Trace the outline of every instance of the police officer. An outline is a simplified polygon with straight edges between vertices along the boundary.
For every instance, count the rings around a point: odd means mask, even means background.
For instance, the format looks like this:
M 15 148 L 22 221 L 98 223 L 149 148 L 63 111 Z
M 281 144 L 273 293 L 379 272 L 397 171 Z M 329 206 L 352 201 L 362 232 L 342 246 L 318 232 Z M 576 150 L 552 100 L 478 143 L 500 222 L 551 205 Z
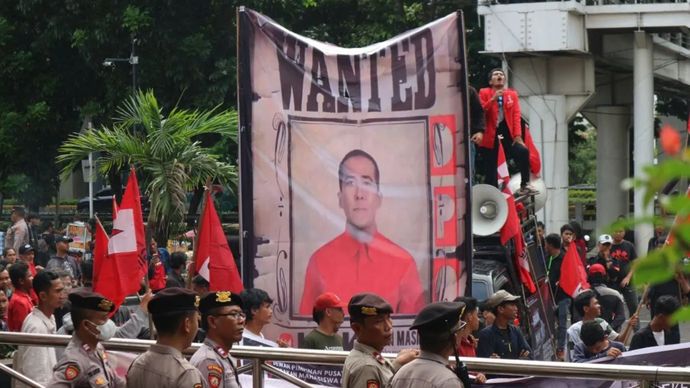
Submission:
M 199 297 L 192 291 L 186 289 L 173 287 L 164 289 L 156 294 L 149 303 L 148 308 L 158 334 L 157 343 L 152 345 L 149 350 L 134 360 L 127 373 L 127 387 L 132 388 L 173 387 L 184 388 L 201 388 L 205 386 L 201 373 L 188 361 L 184 358 L 181 352 L 190 346 L 198 328 L 199 312 L 198 314 Z
M 208 292 L 201 300 L 199 309 L 202 315 L 202 326 L 207 334 L 202 346 L 195 352 L 190 361 L 202 374 L 211 388 L 241 388 L 235 367 L 235 363 L 229 352 L 234 342 L 239 342 L 242 338 L 246 316 L 242 309 L 243 305 L 241 297 L 229 291 Z
M 390 362 L 381 355 L 384 347 L 391 343 L 393 333 L 392 328 L 392 321 L 390 315 L 393 311 L 391 305 L 378 295 L 367 293 L 355 294 L 348 303 L 348 310 L 350 317 L 350 323 L 356 337 L 353 348 L 346 360 L 343 369 L 342 388 L 381 388 L 387 385 L 397 369 L 417 357 L 419 351 L 413 350 L 402 350 L 394 362 Z
M 469 387 L 470 382 L 466 370 L 457 357 L 456 336 L 466 323 L 460 320 L 465 308 L 465 304 L 461 302 L 437 302 L 429 305 L 421 310 L 410 329 L 418 329 L 421 353 L 417 359 L 402 367 L 393 378 L 391 384 L 391 388 L 414 388 L 422 385 L 428 388 Z M 448 359 L 451 354 L 455 354 L 456 360 L 456 366 L 455 373 L 449 369 Z
M 104 337 L 105 331 L 99 330 L 107 323 L 109 314 L 115 307 L 113 303 L 101 295 L 87 290 L 76 290 L 68 296 L 71 303 L 71 315 L 75 330 L 72 338 L 55 368 L 51 379 L 47 386 L 54 387 L 125 387 L 125 381 L 115 373 L 114 369 L 109 363 L 103 345 L 98 341 L 110 339 Z

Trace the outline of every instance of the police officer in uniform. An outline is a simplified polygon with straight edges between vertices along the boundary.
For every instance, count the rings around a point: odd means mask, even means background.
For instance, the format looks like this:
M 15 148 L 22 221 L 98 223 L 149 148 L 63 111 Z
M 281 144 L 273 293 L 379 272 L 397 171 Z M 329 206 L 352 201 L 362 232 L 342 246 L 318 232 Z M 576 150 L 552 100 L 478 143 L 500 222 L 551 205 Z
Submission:
M 241 388 L 235 366 L 235 361 L 229 354 L 232 345 L 242 339 L 246 316 L 243 310 L 243 304 L 240 296 L 229 291 L 208 292 L 201 300 L 199 309 L 202 315 L 202 326 L 207 334 L 201 347 L 195 352 L 190 361 L 201 373 L 205 378 L 209 388 Z
M 353 295 L 348 305 L 348 310 L 350 317 L 350 323 L 356 337 L 353 348 L 346 360 L 343 369 L 342 388 L 379 388 L 387 386 L 396 370 L 413 359 L 419 354 L 417 350 L 402 350 L 394 362 L 390 362 L 381 355 L 384 347 L 391 343 L 393 333 L 392 328 L 392 321 L 390 315 L 393 311 L 391 305 L 378 295 L 367 293 Z
M 135 359 L 127 372 L 127 388 L 151 388 L 155 387 L 178 388 L 202 388 L 206 386 L 200 372 L 188 361 L 184 357 L 181 352 L 190 346 L 198 329 L 199 311 L 198 313 L 199 297 L 192 291 L 181 288 L 174 287 L 164 289 L 156 294 L 149 303 L 148 308 L 158 334 L 157 343 L 151 346 L 149 350 Z
M 99 329 L 103 325 L 108 321 L 108 315 L 115 307 L 111 301 L 99 294 L 85 290 L 76 290 L 69 295 L 72 319 L 75 329 L 72 338 L 55 368 L 51 379 L 47 386 L 56 387 L 125 387 L 125 381 L 115 373 L 114 368 L 110 366 L 103 346 L 99 341 L 108 340 Z
M 456 337 L 466 323 L 460 320 L 465 308 L 464 302 L 437 302 L 429 305 L 421 310 L 410 329 L 418 329 L 421 353 L 417 359 L 402 367 L 393 378 L 391 384 L 391 388 L 416 388 L 420 387 L 429 388 L 470 387 L 470 381 L 465 367 L 458 359 L 456 342 L 460 339 Z M 456 366 L 454 370 L 449 369 L 448 359 L 451 354 L 455 354 L 456 360 Z

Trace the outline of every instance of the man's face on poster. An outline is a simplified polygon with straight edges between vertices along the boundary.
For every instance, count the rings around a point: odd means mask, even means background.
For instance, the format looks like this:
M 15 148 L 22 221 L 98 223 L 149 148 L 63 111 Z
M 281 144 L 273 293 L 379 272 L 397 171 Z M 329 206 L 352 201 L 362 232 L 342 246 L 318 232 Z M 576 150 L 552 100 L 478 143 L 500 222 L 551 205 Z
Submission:
M 381 197 L 376 180 L 376 173 L 374 164 L 368 158 L 361 156 L 354 156 L 344 161 L 340 185 L 341 187 L 338 195 L 339 201 L 339 205 L 343 210 L 345 214 L 347 222 L 358 229 L 370 232 L 375 231 L 375 219 L 376 213 L 381 204 Z

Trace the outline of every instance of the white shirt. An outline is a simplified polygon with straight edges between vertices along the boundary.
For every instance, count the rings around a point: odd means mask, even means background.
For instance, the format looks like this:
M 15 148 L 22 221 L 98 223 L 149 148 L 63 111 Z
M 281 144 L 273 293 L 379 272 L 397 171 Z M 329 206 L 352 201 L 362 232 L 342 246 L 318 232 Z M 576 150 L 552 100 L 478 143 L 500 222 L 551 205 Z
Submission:
M 54 347 L 24 346 L 19 346 L 18 350 L 15 354 L 13 363 L 14 369 L 42 385 L 46 385 L 52 377 L 53 368 L 57 363 L 56 353 Z M 27 333 L 46 334 L 56 334 L 56 325 L 54 316 L 47 317 L 38 307 L 34 307 L 32 311 L 25 319 L 22 325 L 21 332 Z M 18 388 L 29 387 L 13 379 L 13 388 Z
M 582 320 L 573 324 L 567 329 L 566 354 L 566 361 L 572 360 L 574 349 L 577 344 L 582 342 L 580 337 L 580 333 L 583 322 Z M 599 322 L 604 331 L 609 331 L 608 339 L 612 341 L 616 339 L 619 335 L 606 321 L 600 318 L 595 318 L 595 321 Z
M 657 345 L 661 346 L 665 345 L 665 334 L 663 330 L 661 331 L 655 332 L 657 331 L 652 331 L 654 337 L 657 343 Z

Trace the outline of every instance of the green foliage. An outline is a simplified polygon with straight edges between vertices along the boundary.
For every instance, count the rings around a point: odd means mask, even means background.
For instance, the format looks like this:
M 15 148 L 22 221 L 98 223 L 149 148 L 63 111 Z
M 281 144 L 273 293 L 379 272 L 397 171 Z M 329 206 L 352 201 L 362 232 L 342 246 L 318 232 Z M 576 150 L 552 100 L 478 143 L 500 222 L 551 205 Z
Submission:
M 199 137 L 212 135 L 230 139 L 237 139 L 237 112 L 213 110 L 204 111 L 173 108 L 165 115 L 152 92 L 139 92 L 136 97 L 131 98 L 120 107 L 111 127 L 104 126 L 78 134 L 73 134 L 61 146 L 57 160 L 62 166 L 62 176 L 67 177 L 91 152 L 100 153 L 96 160 L 100 172 L 104 175 L 113 170 L 118 171 L 129 165 L 134 165 L 141 174 L 146 193 L 152 202 L 148 222 L 156 229 L 158 237 L 165 238 L 176 231 L 184 217 L 187 192 L 211 180 L 218 180 L 222 183 L 233 182 L 237 179 L 235 167 L 222 161 L 220 157 L 201 145 Z
M 593 190 L 587 190 L 571 189 L 568 190 L 569 198 L 569 203 L 577 203 L 592 204 L 596 203 L 596 192 Z
M 568 133 L 569 143 L 568 151 L 569 163 L 569 182 L 572 185 L 585 184 L 594 184 L 596 181 L 596 151 L 597 147 L 596 140 L 596 131 L 589 127 L 583 117 L 578 115 L 570 124 Z
M 646 256 L 635 260 L 633 282 L 638 286 L 664 282 L 679 276 L 684 276 L 690 273 L 690 268 L 686 260 L 690 247 L 690 197 L 684 193 L 664 195 L 658 194 L 669 181 L 690 176 L 690 153 L 686 151 L 677 157 L 667 159 L 656 165 L 647 166 L 643 176 L 637 177 L 629 182 L 637 190 L 643 190 L 645 204 L 649 204 L 655 196 L 659 195 L 659 203 L 663 214 L 675 215 L 675 220 L 672 225 L 665 217 L 647 217 L 643 219 L 623 220 L 614 224 L 613 228 L 629 227 L 636 224 L 645 223 L 650 223 L 663 226 L 670 229 L 669 236 L 671 243 L 650 252 Z M 674 318 L 683 320 L 690 319 L 690 307 L 685 307 Z

